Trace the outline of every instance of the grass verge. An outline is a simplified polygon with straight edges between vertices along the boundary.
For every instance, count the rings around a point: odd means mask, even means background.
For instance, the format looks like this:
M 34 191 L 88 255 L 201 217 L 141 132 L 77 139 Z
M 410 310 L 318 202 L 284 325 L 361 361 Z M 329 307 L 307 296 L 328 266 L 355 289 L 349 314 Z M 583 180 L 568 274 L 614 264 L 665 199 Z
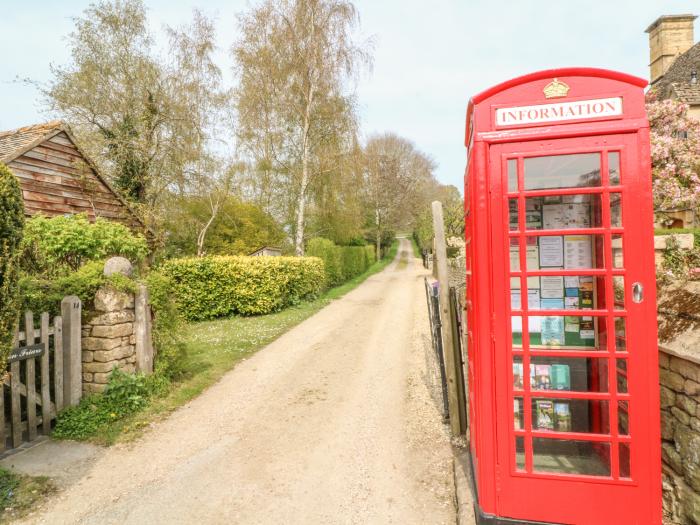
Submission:
M 0 467 L 0 523 L 21 518 L 34 509 L 37 503 L 56 491 L 55 487 L 46 476 L 34 477 L 16 474 Z
M 187 351 L 183 379 L 173 384 L 164 396 L 152 398 L 146 407 L 135 413 L 100 426 L 89 440 L 102 445 L 110 445 L 118 441 L 130 441 L 142 434 L 143 430 L 195 397 L 215 383 L 239 362 L 272 342 L 293 327 L 313 315 L 334 300 L 341 297 L 358 286 L 369 277 L 381 271 L 395 259 L 399 243 L 395 240 L 386 256 L 372 265 L 366 272 L 339 286 L 328 290 L 316 299 L 267 315 L 252 317 L 239 317 L 189 324 L 184 329 Z
M 416 241 L 415 237 L 411 234 L 410 238 L 413 250 L 414 256 L 416 258 L 422 259 L 422 256 L 421 251 Z

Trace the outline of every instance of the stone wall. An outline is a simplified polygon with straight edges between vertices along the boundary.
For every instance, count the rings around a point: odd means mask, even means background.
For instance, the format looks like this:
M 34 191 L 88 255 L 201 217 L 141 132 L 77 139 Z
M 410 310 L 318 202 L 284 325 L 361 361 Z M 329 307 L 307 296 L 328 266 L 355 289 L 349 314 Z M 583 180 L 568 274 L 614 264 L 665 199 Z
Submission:
M 700 364 L 669 353 L 661 349 L 659 356 L 661 392 L 661 420 L 664 509 L 670 521 L 685 524 L 700 524 Z
M 97 292 L 94 303 L 95 312 L 90 314 L 83 326 L 82 354 L 83 391 L 87 393 L 102 392 L 105 388 L 112 370 L 116 368 L 122 371 L 131 373 L 135 372 L 136 354 L 135 348 L 136 340 L 134 325 L 135 317 L 135 298 L 133 294 L 125 293 L 110 289 L 102 289 Z
M 661 399 L 661 420 L 664 512 L 668 523 L 689 524 L 700 524 L 700 282 L 680 282 L 663 288 L 659 294 L 658 306 L 660 383 Z

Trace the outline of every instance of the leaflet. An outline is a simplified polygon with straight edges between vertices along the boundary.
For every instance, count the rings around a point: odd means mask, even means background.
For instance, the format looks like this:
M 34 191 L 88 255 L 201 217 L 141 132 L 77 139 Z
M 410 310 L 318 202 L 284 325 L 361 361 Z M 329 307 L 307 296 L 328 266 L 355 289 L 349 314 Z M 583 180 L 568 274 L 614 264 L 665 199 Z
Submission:
M 565 308 L 568 309 L 578 309 L 579 307 L 579 298 L 577 297 L 570 297 L 566 296 L 564 301 L 565 303 Z
M 541 276 L 541 290 L 542 298 L 552 299 L 553 298 L 564 298 L 564 280 L 562 276 Z
M 564 236 L 564 267 L 568 269 L 592 268 L 592 251 L 591 236 L 585 235 L 579 236 Z
M 579 286 L 579 276 L 565 276 L 564 279 L 565 284 L 565 288 L 578 288 Z
M 559 346 L 564 345 L 565 341 L 564 334 L 564 318 L 560 316 L 548 316 L 541 319 L 541 339 L 543 345 L 552 346 Z
M 553 310 L 560 310 L 564 309 L 564 300 L 560 298 L 543 298 L 541 301 L 542 309 Z
M 560 267 L 564 266 L 564 248 L 563 237 L 559 236 L 554 236 L 550 237 L 540 237 L 539 242 L 539 262 L 541 267 Z

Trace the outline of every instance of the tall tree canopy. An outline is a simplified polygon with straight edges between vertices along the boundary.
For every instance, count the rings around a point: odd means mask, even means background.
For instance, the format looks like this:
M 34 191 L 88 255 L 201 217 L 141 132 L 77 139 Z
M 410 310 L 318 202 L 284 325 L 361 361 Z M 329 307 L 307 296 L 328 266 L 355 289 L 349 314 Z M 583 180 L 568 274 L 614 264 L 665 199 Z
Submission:
M 233 48 L 240 83 L 234 94 L 238 116 L 238 136 L 242 150 L 248 155 L 262 179 L 269 181 L 269 188 L 258 188 L 264 193 L 274 193 L 266 198 L 283 203 L 282 212 L 292 232 L 296 254 L 303 254 L 308 205 L 312 183 L 322 175 L 337 170 L 342 156 L 347 150 L 355 129 L 355 110 L 349 82 L 360 66 L 369 61 L 367 51 L 353 40 L 353 31 L 359 18 L 352 3 L 345 0 L 266 0 L 240 18 L 241 35 Z
M 159 200 L 173 188 L 186 186 L 196 163 L 209 153 L 207 146 L 225 100 L 225 94 L 221 88 L 221 74 L 213 59 L 215 34 L 212 22 L 195 10 L 190 25 L 176 29 L 167 28 L 168 48 L 165 54 L 159 53 L 149 32 L 145 8 L 141 0 L 115 0 L 91 4 L 75 22 L 75 28 L 68 39 L 72 60 L 66 65 L 52 66 L 53 79 L 44 90 L 48 107 L 73 126 L 81 141 L 123 194 L 141 210 L 149 225 L 157 225 Z

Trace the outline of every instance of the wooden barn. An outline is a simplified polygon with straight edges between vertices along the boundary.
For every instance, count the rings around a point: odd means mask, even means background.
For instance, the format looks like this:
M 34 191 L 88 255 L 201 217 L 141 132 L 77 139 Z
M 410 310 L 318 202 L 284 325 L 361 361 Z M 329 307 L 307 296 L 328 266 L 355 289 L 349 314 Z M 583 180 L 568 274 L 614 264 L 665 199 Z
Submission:
M 121 222 L 135 229 L 142 230 L 144 226 L 137 216 L 101 175 L 96 167 L 80 149 L 68 126 L 59 120 L 0 133 L 0 162 L 5 163 L 19 179 L 24 199 L 26 214 L 30 216 L 37 214 L 52 216 L 86 213 L 91 221 L 98 217 Z

